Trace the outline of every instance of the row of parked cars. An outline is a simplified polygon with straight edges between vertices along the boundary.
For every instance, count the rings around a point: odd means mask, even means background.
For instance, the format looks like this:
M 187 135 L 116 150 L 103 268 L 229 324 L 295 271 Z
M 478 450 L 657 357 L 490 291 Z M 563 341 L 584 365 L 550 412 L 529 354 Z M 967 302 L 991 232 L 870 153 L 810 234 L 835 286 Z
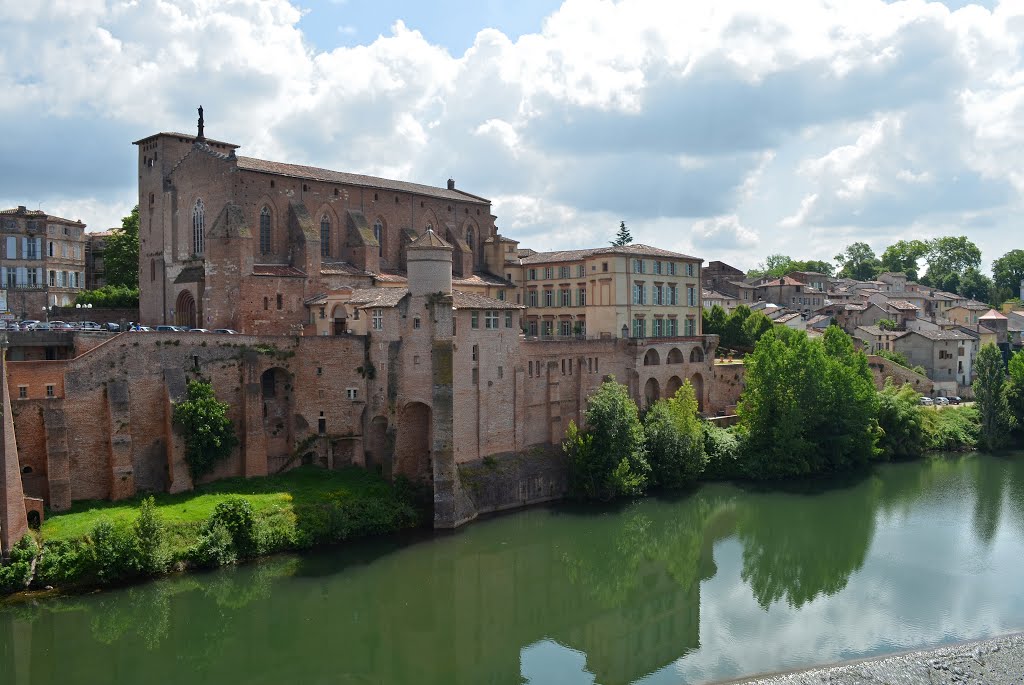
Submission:
M 956 405 L 961 404 L 962 400 L 958 395 L 953 397 L 937 397 L 933 398 L 927 397 L 921 397 L 919 403 L 923 406 L 946 406 L 951 404 Z
M 0 321 L 0 330 L 17 331 L 73 331 L 77 330 L 86 331 L 97 331 L 120 332 L 122 327 L 117 323 L 112 322 L 102 323 L 88 321 L 79 322 L 25 320 L 18 322 L 14 321 L 6 322 Z M 190 332 L 224 334 L 235 335 L 237 331 L 230 329 L 219 329 L 191 328 L 184 326 L 162 325 L 152 327 L 130 322 L 125 329 L 126 331 L 149 332 Z
M 204 333 L 235 335 L 239 333 L 235 330 L 231 329 L 217 329 L 191 328 L 184 326 L 164 325 L 160 325 L 153 327 L 134 324 L 128 330 L 132 331 L 147 332 L 181 332 Z

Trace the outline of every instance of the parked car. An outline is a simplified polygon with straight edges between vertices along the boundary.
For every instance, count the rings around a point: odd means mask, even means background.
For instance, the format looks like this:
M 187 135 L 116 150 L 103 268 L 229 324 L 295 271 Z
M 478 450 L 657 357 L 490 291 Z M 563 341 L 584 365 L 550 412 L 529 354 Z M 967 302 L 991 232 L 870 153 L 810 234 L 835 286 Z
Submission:
M 922 406 L 934 406 L 934 401 L 929 397 L 921 397 L 918 403 Z
M 216 329 L 211 332 L 218 334 L 225 334 L 234 335 L 239 333 L 232 329 Z
M 116 332 L 120 331 L 120 326 L 118 323 L 108 322 L 104 324 L 103 323 L 102 328 L 108 331 Z
M 953 396 L 955 397 L 947 398 L 949 399 L 949 403 L 954 405 L 958 405 L 962 403 L 962 398 L 958 396 Z
M 157 332 L 178 332 L 179 330 L 178 326 L 168 325 L 159 325 L 155 328 Z
M 949 400 L 945 397 L 937 397 L 933 399 L 936 406 L 945 406 L 949 405 Z
M 33 326 L 41 322 L 38 320 L 24 320 L 19 323 L 19 327 L 23 330 L 29 330 Z
M 101 328 L 100 324 L 96 322 L 89 321 L 81 322 L 80 327 L 83 330 L 100 330 Z
M 192 328 L 187 330 L 190 332 L 203 333 L 207 333 L 211 332 L 207 329 L 203 328 Z

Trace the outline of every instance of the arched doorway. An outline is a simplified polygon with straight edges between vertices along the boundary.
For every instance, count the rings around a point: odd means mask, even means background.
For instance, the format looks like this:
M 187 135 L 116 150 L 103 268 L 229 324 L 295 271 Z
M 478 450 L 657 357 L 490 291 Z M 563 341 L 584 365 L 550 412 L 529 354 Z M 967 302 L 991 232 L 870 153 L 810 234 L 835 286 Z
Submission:
M 284 368 L 275 367 L 266 370 L 261 376 L 261 390 L 263 409 L 263 421 L 269 473 L 274 473 L 283 466 L 291 456 L 292 442 L 292 377 Z
M 705 404 L 704 399 L 704 381 L 702 376 L 700 373 L 696 373 L 691 377 L 690 382 L 693 387 L 697 402 L 699 412 L 703 413 Z
M 677 376 L 673 376 L 668 381 L 666 385 L 666 398 L 673 398 L 682 385 L 681 379 Z
M 175 325 L 193 328 L 197 328 L 197 311 L 195 299 L 188 290 L 183 290 L 177 297 L 175 309 Z
M 704 354 L 702 348 L 698 347 L 694 347 L 691 351 L 690 356 L 690 362 L 695 363 L 704 362 Z
M 431 434 L 431 410 L 427 405 L 416 402 L 405 405 L 398 419 L 393 461 L 393 472 L 395 476 L 401 475 L 414 482 L 428 482 L 432 479 Z
M 643 361 L 644 366 L 656 365 L 660 365 L 660 356 L 656 349 L 651 349 L 646 352 Z
M 348 316 L 347 306 L 340 304 L 334 307 L 331 314 L 332 326 L 332 335 L 341 335 L 345 333 L 347 329 L 346 328 Z
M 656 378 L 651 378 L 646 382 L 644 392 L 645 406 L 650 407 L 651 406 L 660 399 L 660 385 Z
M 390 478 L 392 474 L 392 455 L 393 445 L 388 435 L 388 425 L 387 418 L 383 416 L 377 416 L 370 422 L 365 449 L 365 463 L 367 470 L 378 473 L 386 478 Z
M 681 351 L 677 348 L 672 348 L 669 352 L 667 358 L 667 364 L 679 364 L 683 363 L 684 359 Z

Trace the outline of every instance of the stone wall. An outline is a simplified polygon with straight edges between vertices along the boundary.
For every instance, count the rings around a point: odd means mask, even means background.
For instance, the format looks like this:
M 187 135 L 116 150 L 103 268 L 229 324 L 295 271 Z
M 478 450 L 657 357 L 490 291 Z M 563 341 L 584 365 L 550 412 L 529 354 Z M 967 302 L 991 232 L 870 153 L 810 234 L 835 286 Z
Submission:
M 887 378 L 892 378 L 894 383 L 898 386 L 909 383 L 918 393 L 931 396 L 934 392 L 934 383 L 926 377 L 907 368 L 899 365 L 885 358 L 869 354 L 867 358 L 877 389 L 881 390 L 884 386 Z
M 709 414 L 716 415 L 732 415 L 736 413 L 736 406 L 745 387 L 746 368 L 743 362 L 724 364 L 714 364 L 713 379 L 710 390 L 710 399 L 712 410 Z
M 569 485 L 568 462 L 558 445 L 547 448 L 537 447 L 515 454 L 498 455 L 458 465 L 459 475 L 463 488 L 478 514 L 510 509 L 562 498 L 567 494 Z

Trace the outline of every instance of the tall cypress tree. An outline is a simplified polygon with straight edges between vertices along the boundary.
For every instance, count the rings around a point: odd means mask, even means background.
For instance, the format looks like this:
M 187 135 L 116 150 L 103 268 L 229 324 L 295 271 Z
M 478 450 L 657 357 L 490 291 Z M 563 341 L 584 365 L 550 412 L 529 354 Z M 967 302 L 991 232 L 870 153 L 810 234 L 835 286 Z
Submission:
M 633 239 L 629 230 L 626 226 L 624 221 L 620 221 L 620 226 L 615 239 L 611 244 L 613 246 L 624 246 L 632 243 Z
M 981 420 L 981 445 L 990 451 L 1005 445 L 1012 423 L 1011 413 L 1006 391 L 1006 372 L 1004 368 L 1002 354 L 995 344 L 990 343 L 983 346 L 977 356 L 975 364 L 975 379 L 972 386 Z

